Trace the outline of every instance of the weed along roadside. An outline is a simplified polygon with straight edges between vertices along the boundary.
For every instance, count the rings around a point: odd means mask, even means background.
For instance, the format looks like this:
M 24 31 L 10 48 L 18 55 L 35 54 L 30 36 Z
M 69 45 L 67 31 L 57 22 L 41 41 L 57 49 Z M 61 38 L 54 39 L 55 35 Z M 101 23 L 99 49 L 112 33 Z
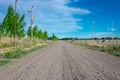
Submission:
M 72 42 L 72 44 L 79 45 L 79 46 L 83 46 L 90 49 L 96 50 L 107 53 L 111 55 L 114 55 L 120 57 L 120 46 L 106 46 L 99 44 L 94 43 L 96 44 L 83 43 L 81 42 L 74 42 L 76 41 Z
M 26 47 L 28 48 L 17 47 L 8 51 L 8 52 L 1 54 L 0 55 L 0 67 L 3 66 L 4 66 L 13 62 L 14 62 L 14 59 L 17 59 L 22 58 L 40 49 L 47 47 L 49 44 L 43 43 L 45 44 L 37 45 L 35 47 L 35 45 L 32 47 L 28 47 L 30 48 Z
M 12 60 L 0 60 L 0 67 L 5 65 L 13 63 L 12 62 Z

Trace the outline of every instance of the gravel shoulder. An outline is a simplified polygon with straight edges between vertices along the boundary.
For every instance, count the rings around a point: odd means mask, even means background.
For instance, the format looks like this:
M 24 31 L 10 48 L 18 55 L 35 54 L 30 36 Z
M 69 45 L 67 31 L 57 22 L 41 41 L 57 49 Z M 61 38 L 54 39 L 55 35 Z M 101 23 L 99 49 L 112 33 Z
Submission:
M 49 46 L 48 47 L 37 51 L 23 58 L 16 60 L 15 61 L 12 65 L 10 65 L 3 67 L 0 68 L 0 80 L 120 80 L 120 57 L 116 57 L 111 55 L 105 54 L 104 54 L 101 52 L 88 49 L 85 48 L 80 46 L 72 45 L 72 44 L 61 41 L 59 41 L 54 44 Z

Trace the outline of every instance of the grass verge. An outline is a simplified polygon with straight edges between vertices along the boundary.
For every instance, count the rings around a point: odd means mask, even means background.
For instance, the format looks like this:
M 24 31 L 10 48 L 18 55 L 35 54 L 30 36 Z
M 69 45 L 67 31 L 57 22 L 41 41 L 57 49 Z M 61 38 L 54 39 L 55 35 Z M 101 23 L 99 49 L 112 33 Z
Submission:
M 107 47 L 101 46 L 103 47 L 99 46 L 96 46 L 90 45 L 86 43 L 72 43 L 76 45 L 84 46 L 91 49 L 96 50 L 103 52 L 105 52 L 109 54 L 114 55 L 120 57 L 120 46 L 105 46 Z
M 33 52 L 34 51 L 35 51 L 42 48 L 46 47 L 46 45 L 41 45 L 43 46 L 38 46 L 31 49 L 27 51 L 26 51 L 22 48 L 16 48 L 16 50 L 13 50 L 9 51 L 6 53 L 0 56 L 3 58 L 12 59 L 20 58 L 25 56 Z
M 115 47 L 101 47 L 91 46 L 87 46 L 92 49 L 101 51 L 102 52 L 107 52 L 107 53 L 112 55 L 119 56 L 120 58 L 120 47 L 119 49 L 115 49 Z
M 13 61 L 11 60 L 0 60 L 0 67 L 11 63 Z
M 39 49 L 46 47 L 48 45 L 40 45 L 42 46 L 37 46 L 31 49 L 26 51 L 22 48 L 16 48 L 16 50 L 11 50 L 3 54 L 0 54 L 0 60 L 1 58 L 0 63 L 0 67 L 10 63 L 14 60 L 11 59 L 15 59 L 24 57 L 33 52 Z

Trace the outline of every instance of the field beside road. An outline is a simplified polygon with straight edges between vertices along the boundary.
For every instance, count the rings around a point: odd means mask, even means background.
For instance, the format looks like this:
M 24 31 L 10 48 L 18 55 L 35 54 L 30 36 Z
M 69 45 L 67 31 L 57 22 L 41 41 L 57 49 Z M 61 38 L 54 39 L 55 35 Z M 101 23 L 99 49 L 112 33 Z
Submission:
M 12 44 L 11 43 L 9 40 L 5 41 L 6 39 L 4 41 L 0 41 L 0 67 L 3 66 L 4 66 L 11 63 L 12 61 L 13 63 L 13 59 L 16 59 L 24 57 L 29 54 L 39 49 L 46 47 L 48 45 L 53 43 L 53 41 L 49 40 L 45 41 L 36 39 L 33 40 L 26 38 L 18 40 L 17 41 L 17 45 L 15 46 Z
M 114 40 L 116 41 L 111 40 L 107 40 L 103 42 L 102 40 L 98 41 L 99 40 L 77 40 L 71 41 L 73 40 L 69 40 L 66 42 L 72 43 L 76 45 L 83 46 L 87 48 L 94 49 L 92 50 L 97 50 L 103 52 L 105 52 L 112 55 L 119 56 L 120 56 L 120 40 Z

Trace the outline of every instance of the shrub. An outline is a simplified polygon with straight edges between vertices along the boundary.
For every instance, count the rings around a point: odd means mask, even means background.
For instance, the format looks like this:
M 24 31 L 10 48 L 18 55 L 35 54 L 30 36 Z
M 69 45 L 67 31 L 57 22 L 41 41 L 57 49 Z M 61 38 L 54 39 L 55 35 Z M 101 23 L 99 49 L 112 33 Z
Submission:
M 15 51 L 15 57 L 13 58 L 19 58 L 23 56 L 24 56 L 24 52 L 22 48 L 17 48 Z
M 23 50 L 20 48 L 18 48 L 14 51 L 12 50 L 6 53 L 5 52 L 5 57 L 9 59 L 15 58 L 19 58 L 23 56 Z
M 0 66 L 3 66 L 12 62 L 11 60 L 0 60 Z
M 5 57 L 9 59 L 11 59 L 15 57 L 15 55 L 14 51 L 10 50 L 12 51 L 10 51 L 6 53 L 5 52 Z

